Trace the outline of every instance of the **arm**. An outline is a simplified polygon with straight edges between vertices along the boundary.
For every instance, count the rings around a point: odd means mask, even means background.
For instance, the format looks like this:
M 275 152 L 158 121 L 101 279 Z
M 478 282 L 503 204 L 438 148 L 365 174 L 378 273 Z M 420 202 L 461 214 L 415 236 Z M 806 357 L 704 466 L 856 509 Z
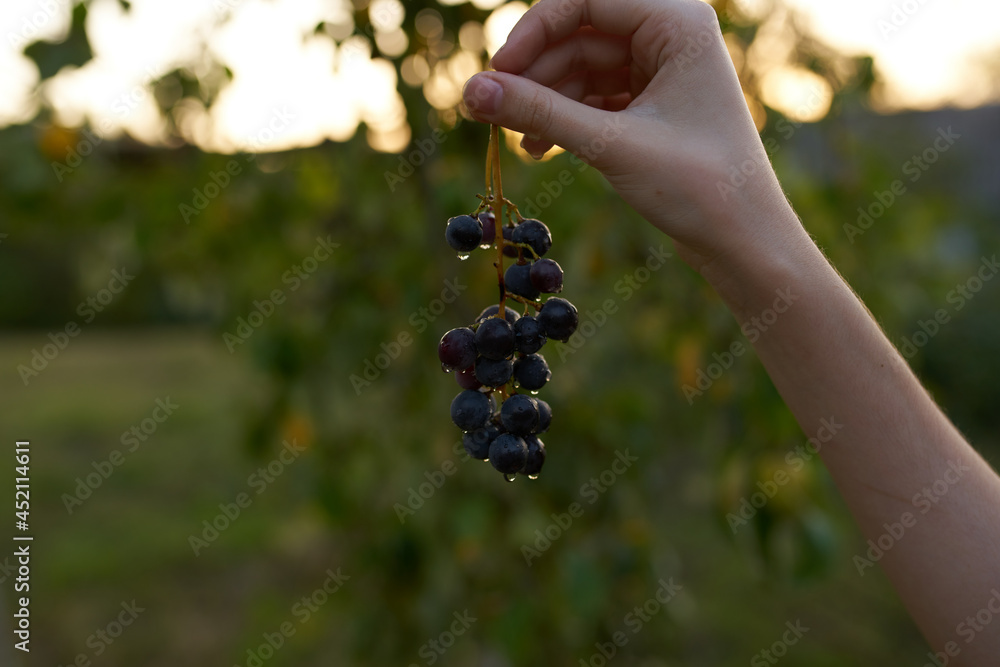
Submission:
M 986 607 L 1000 586 L 1000 479 L 947 420 L 861 303 L 813 243 L 784 196 L 751 119 L 711 7 L 695 0 L 542 0 L 521 19 L 492 63 L 497 72 L 479 74 L 466 85 L 465 100 L 475 118 L 525 132 L 524 148 L 538 156 L 557 143 L 599 169 L 631 206 L 675 240 L 679 254 L 716 289 L 741 324 L 774 306 L 776 290 L 790 290 L 795 300 L 753 347 L 805 433 L 816 436 L 824 419 L 840 425 L 819 452 L 865 536 L 876 542 L 895 523 L 906 529 L 879 561 L 930 644 L 940 652 L 952 641 L 960 652 L 951 664 L 978 665 L 1000 656 L 1000 614 L 971 639 L 957 627 Z M 758 167 L 745 185 L 723 195 L 716 184 L 728 182 L 729 171 L 750 159 Z M 948 491 L 927 503 L 918 496 L 942 479 Z

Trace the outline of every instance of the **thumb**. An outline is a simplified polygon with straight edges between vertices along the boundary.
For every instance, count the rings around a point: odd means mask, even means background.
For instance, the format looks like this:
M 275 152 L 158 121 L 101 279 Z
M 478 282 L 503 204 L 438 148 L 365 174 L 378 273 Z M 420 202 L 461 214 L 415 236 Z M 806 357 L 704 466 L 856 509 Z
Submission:
M 621 114 L 596 109 L 566 97 L 547 87 L 520 76 L 499 72 L 484 72 L 470 78 L 463 91 L 464 102 L 475 120 L 498 125 L 523 133 L 533 139 L 557 145 L 591 163 L 606 148 L 608 139 L 620 136 Z M 614 133 L 609 136 L 609 127 Z

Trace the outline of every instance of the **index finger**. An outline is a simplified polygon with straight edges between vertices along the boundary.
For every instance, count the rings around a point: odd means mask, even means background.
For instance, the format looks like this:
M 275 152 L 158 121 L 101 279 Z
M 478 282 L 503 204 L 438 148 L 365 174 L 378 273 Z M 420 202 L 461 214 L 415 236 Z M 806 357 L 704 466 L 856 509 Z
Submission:
M 662 17 L 672 9 L 678 9 L 678 0 L 541 0 L 524 14 L 511 31 L 505 44 L 493 57 L 491 64 L 494 69 L 514 74 L 520 74 L 544 51 L 547 46 L 572 34 L 580 28 L 588 25 L 602 32 L 623 36 L 628 36 L 637 32 L 648 20 L 658 16 Z

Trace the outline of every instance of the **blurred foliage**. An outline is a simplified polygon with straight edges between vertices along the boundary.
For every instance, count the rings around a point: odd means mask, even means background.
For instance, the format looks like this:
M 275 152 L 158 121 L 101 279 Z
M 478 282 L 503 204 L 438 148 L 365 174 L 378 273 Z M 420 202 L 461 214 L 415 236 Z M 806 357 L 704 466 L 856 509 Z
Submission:
M 68 37 L 61 42 L 53 43 L 45 41 L 36 41 L 26 47 L 24 53 L 35 63 L 43 80 L 52 77 L 65 67 L 80 67 L 90 60 L 93 56 L 85 28 L 87 13 L 86 4 L 74 4 L 70 24 Z
M 167 360 L 142 360 L 93 381 L 102 394 L 85 398 L 93 415 L 111 415 L 85 429 L 79 416 L 48 427 L 80 451 L 47 474 L 53 503 L 135 417 L 113 403 L 175 390 L 193 409 L 163 437 L 190 461 L 156 464 L 198 484 L 168 484 L 150 467 L 156 498 L 183 498 L 185 521 L 151 507 L 153 526 L 88 547 L 75 518 L 50 509 L 51 526 L 66 529 L 74 555 L 50 555 L 51 595 L 84 607 L 89 577 L 119 577 L 139 587 L 126 565 L 133 552 L 172 578 L 190 577 L 227 599 L 204 614 L 219 634 L 172 650 L 194 665 L 198 655 L 245 664 L 245 651 L 285 618 L 293 601 L 323 581 L 274 569 L 302 566 L 315 575 L 334 562 L 354 578 L 294 645 L 269 665 L 422 663 L 417 649 L 449 626 L 453 612 L 469 608 L 480 620 L 444 659 L 447 664 L 577 664 L 622 626 L 624 616 L 656 592 L 659 579 L 674 577 L 686 591 L 624 650 L 619 665 L 729 664 L 745 660 L 780 636 L 784 621 L 801 616 L 818 628 L 784 660 L 787 665 L 884 664 L 922 656 L 922 644 L 877 575 L 859 580 L 849 559 L 862 546 L 817 459 L 793 471 L 784 458 L 805 439 L 751 352 L 742 356 L 690 406 L 682 390 L 742 336 L 727 310 L 696 275 L 673 258 L 628 298 L 615 288 L 666 241 L 624 206 L 598 175 L 562 155 L 532 166 L 504 152 L 504 193 L 548 223 L 556 240 L 552 254 L 566 270 L 566 294 L 597 329 L 579 348 L 547 346 L 554 379 L 542 394 L 554 407 L 548 462 L 539 481 L 506 484 L 486 465 L 463 461 L 447 411 L 455 380 L 439 372 L 434 349 L 441 332 L 468 322 L 496 296 L 491 257 L 480 253 L 460 263 L 443 241 L 444 220 L 477 207 L 487 129 L 430 107 L 419 89 L 400 84 L 415 141 L 401 156 L 375 153 L 362 138 L 287 153 L 210 155 L 186 145 L 153 149 L 130 140 L 104 141 L 85 128 L 58 128 L 45 119 L 0 132 L 0 208 L 4 213 L 0 282 L 11 287 L 0 302 L 0 323 L 25 332 L 6 367 L 26 364 L 49 332 L 82 320 L 81 305 L 107 285 L 115 268 L 136 277 L 79 335 L 88 350 L 103 329 L 162 328 Z M 836 94 L 829 116 L 817 126 L 801 126 L 767 108 L 763 134 L 789 196 L 811 232 L 896 342 L 912 334 L 1000 241 L 989 200 L 955 199 L 945 174 L 979 169 L 967 144 L 959 145 L 860 237 L 849 240 L 842 226 L 900 175 L 900 164 L 935 138 L 933 122 L 869 123 L 863 104 L 876 78 L 869 58 L 845 58 L 798 31 L 797 61 L 826 79 Z M 988 283 L 973 302 L 911 360 L 956 421 L 996 461 L 999 291 Z M 242 489 L 248 469 L 273 460 L 285 439 L 307 444 L 306 459 L 249 516 L 190 566 L 187 536 Z M 640 460 L 528 568 L 521 550 L 582 495 L 581 487 L 627 449 Z M 426 0 L 406 3 L 410 55 L 433 48 L 413 27 L 419 10 L 439 11 L 446 29 L 439 41 L 455 43 L 453 27 L 488 15 L 467 4 L 445 7 Z M 180 69 L 153 84 L 164 113 L 189 95 L 211 104 L 227 73 L 205 82 Z M 82 642 L 59 608 L 48 606 L 41 620 L 53 641 L 44 658 L 69 661 Z M 75 27 L 67 43 L 28 47 L 44 74 L 79 59 L 87 38 Z M 780 470 L 792 475 L 776 496 L 734 533 L 727 517 Z M 327 525 L 316 556 L 282 551 L 298 525 L 313 526 L 319 512 Z M 718 4 L 724 28 L 745 52 L 759 28 L 728 3 Z M 450 462 L 458 471 L 401 523 L 398 509 Z M 176 349 L 190 327 L 214 332 L 193 363 Z M 19 377 L 5 384 L 23 400 L 52 388 L 52 375 L 42 375 L 23 388 Z M 394 360 L 366 384 L 351 381 L 391 350 Z M 456 302 L 435 313 L 435 302 L 452 283 L 466 286 Z M 144 494 L 144 480 L 128 478 L 119 502 Z M 106 570 L 94 565 L 120 537 L 124 545 Z M 757 99 L 757 73 L 740 69 L 750 99 Z M 355 33 L 369 35 L 366 8 L 358 2 Z M 119 391 L 149 371 L 150 387 Z M 234 455 L 234 442 L 250 452 L 252 464 Z M 619 312 L 602 319 L 601 310 L 610 298 Z M 336 245 L 327 260 L 315 252 L 323 243 Z

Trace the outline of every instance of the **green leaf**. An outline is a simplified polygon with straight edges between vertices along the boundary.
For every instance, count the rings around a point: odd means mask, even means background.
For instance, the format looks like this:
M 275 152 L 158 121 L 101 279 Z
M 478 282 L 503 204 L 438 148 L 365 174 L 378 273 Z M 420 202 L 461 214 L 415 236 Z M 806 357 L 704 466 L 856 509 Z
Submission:
M 36 42 L 26 47 L 25 54 L 37 64 L 42 81 L 56 75 L 65 66 L 74 66 L 79 67 L 92 59 L 93 55 L 84 27 L 87 13 L 87 8 L 82 4 L 74 6 L 70 30 L 66 39 L 60 43 Z

